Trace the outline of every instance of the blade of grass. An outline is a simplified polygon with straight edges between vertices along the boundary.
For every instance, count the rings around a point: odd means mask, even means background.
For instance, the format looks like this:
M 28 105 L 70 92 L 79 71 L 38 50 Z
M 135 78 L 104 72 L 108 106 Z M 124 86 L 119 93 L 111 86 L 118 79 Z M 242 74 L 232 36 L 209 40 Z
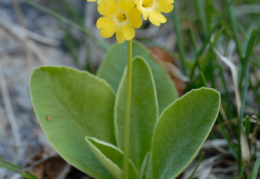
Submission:
M 74 37 L 70 30 L 70 28 L 69 30 L 66 23 L 65 25 L 62 21 L 58 21 L 58 26 L 63 32 L 64 33 L 63 38 L 66 45 L 67 49 L 69 53 L 72 57 L 76 65 L 80 68 L 78 55 L 79 41 L 75 38 Z M 61 2 L 58 2 L 54 0 L 50 0 L 51 4 L 51 9 L 57 12 L 59 12 L 60 8 L 61 7 L 57 5 Z M 60 4 L 63 4 L 64 5 L 66 10 L 65 10 L 68 15 L 68 16 L 73 18 L 75 14 L 72 14 L 72 9 L 66 7 L 68 6 L 65 1 Z M 76 18 L 76 22 L 79 24 L 80 24 L 77 20 Z M 63 1 L 65 0 L 61 0 Z
M 211 87 L 214 88 L 216 87 L 216 82 L 215 73 L 219 65 L 220 64 L 216 63 L 217 59 L 213 49 L 215 48 L 216 43 L 217 43 L 220 36 L 223 32 L 225 28 L 224 25 L 217 33 L 211 41 L 213 41 L 209 44 L 209 48 L 206 54 L 205 58 L 208 58 L 209 60 L 207 64 L 206 68 L 205 70 L 209 73 L 203 73 L 207 76 L 208 76 L 209 81 L 211 81 Z
M 27 179 L 38 179 L 38 178 L 29 172 L 25 171 L 24 172 L 22 168 L 7 161 L 2 159 L 0 159 L 0 167 L 6 168 L 8 170 L 19 174 Z
M 191 39 L 193 50 L 194 48 L 195 53 L 197 53 L 197 46 L 195 40 L 193 28 L 190 26 L 189 31 Z
M 242 174 L 243 164 L 247 165 L 249 163 L 250 159 L 250 155 L 249 148 L 243 129 L 243 120 L 245 104 L 246 97 L 249 80 L 249 68 L 247 68 L 245 80 L 245 84 L 243 90 L 242 97 L 242 101 L 241 99 L 238 87 L 238 82 L 236 66 L 227 58 L 219 54 L 219 53 L 216 49 L 215 51 L 217 55 L 231 70 L 232 78 L 234 82 L 235 92 L 237 108 L 238 120 L 237 124 L 238 146 L 238 162 L 239 174 Z M 243 142 L 243 146 L 242 144 Z
M 252 65 L 257 68 L 260 69 L 260 63 L 259 62 L 251 61 Z
M 243 60 L 240 44 L 240 40 L 239 42 L 237 27 L 235 21 L 235 17 L 233 13 L 233 9 L 232 6 L 229 6 L 228 9 L 228 15 L 229 19 L 232 32 L 233 37 L 235 41 L 236 45 L 237 52 L 239 56 L 241 62 Z M 228 5 L 231 1 L 232 0 L 226 0 L 226 4 Z
M 204 158 L 205 152 L 202 152 L 198 160 L 192 173 L 188 179 L 193 179 L 194 176 L 196 172 L 199 167 L 202 160 Z
M 210 43 L 210 47 L 213 49 L 218 41 L 218 40 L 220 36 L 226 28 L 227 27 L 223 26 L 221 28 L 214 37 L 213 42 Z
M 254 119 L 256 120 L 252 133 L 252 135 L 250 137 L 250 147 L 251 149 L 254 143 L 256 146 L 257 139 L 258 127 L 259 123 L 259 119 L 258 118 Z M 258 148 L 255 146 L 255 155 L 257 152 Z
M 110 48 L 110 44 L 104 40 L 102 39 L 97 38 L 95 34 L 94 34 L 89 30 L 85 27 L 80 25 L 65 17 L 54 11 L 43 6 L 38 3 L 28 0 L 19 0 L 21 1 L 32 6 L 41 10 L 44 12 L 49 14 L 61 21 L 62 21 L 67 24 L 79 30 L 83 33 L 87 35 L 96 41 L 98 45 L 99 45 L 106 50 L 108 50 Z
M 208 77 L 204 79 L 206 80 L 204 81 L 210 81 L 211 83 L 211 88 L 215 88 L 215 80 L 216 80 L 215 76 L 215 72 L 216 68 L 215 59 L 214 59 L 215 57 L 213 53 L 212 54 L 212 50 L 211 45 L 210 47 L 205 55 L 201 61 L 201 66 L 200 70 L 203 71 L 205 77 Z
M 223 87 L 224 91 L 224 94 L 222 98 L 223 100 L 222 99 L 223 103 L 225 100 L 227 104 L 232 104 L 233 102 L 230 97 L 231 96 L 227 86 L 227 80 L 226 82 L 223 72 L 223 70 L 220 65 L 218 68 L 219 69 L 219 73 Z M 232 111 L 234 110 L 232 106 L 234 105 L 227 105 L 228 106 L 225 106 L 226 111 L 227 109 L 227 118 L 229 119 L 233 119 L 234 117 L 233 118 L 233 113 Z
M 256 89 L 255 88 L 257 87 L 254 87 L 251 79 L 249 81 L 250 90 L 251 89 L 254 95 L 254 99 L 256 100 L 259 105 L 260 103 L 260 98 L 259 94 L 258 94 Z
M 22 168 L 12 163 L 0 158 L 0 164 L 3 165 L 13 168 L 16 168 L 18 170 L 22 170 Z
M 252 60 L 250 61 L 251 63 L 251 67 L 252 73 L 250 74 L 254 73 L 253 74 L 255 78 L 255 83 L 256 87 L 260 87 L 260 78 L 258 74 L 257 73 L 257 69 L 255 69 L 259 67 L 257 67 L 257 63 Z
M 245 72 L 247 68 L 248 63 L 250 55 L 254 46 L 256 39 L 257 31 L 255 28 L 251 33 L 250 38 L 248 42 L 247 48 L 246 50 L 246 54 L 244 58 L 243 59 L 242 64 L 242 68 L 241 75 L 239 79 L 240 79 L 239 82 L 239 86 L 241 90 L 242 84 L 242 82 L 244 78 Z
M 233 1 L 234 0 L 231 0 L 225 9 L 222 13 L 220 17 L 218 19 L 216 23 L 212 29 L 211 30 L 204 42 L 202 46 L 198 52 L 197 52 L 196 56 L 195 61 L 191 69 L 190 78 L 191 79 L 193 79 L 194 73 L 196 68 L 199 64 L 199 58 L 202 54 L 206 48 L 210 41 L 212 34 L 216 31 L 220 24 L 222 20 L 226 14 L 228 10 L 228 8 L 232 5 Z
M 258 157 L 255 163 L 254 167 L 249 176 L 248 179 L 257 179 L 259 167 L 260 165 L 260 157 Z
M 243 179 L 244 178 L 243 175 L 245 168 L 244 166 L 243 166 L 239 176 L 239 179 Z
M 89 72 L 94 73 L 93 65 L 90 60 L 86 60 L 90 58 L 89 43 L 87 43 L 88 39 L 88 37 L 83 37 L 82 42 L 79 43 L 78 39 L 73 35 L 69 29 L 68 31 L 67 25 L 59 21 L 59 25 L 60 27 L 64 32 L 64 40 L 65 42 L 69 52 L 72 56 L 78 68 Z M 62 0 L 62 4 L 63 4 L 66 10 L 66 15 L 73 18 L 76 22 L 76 23 L 81 25 L 82 26 L 87 27 L 85 23 L 84 18 L 86 19 L 86 15 L 87 13 L 84 14 L 84 17 L 78 13 L 68 0 Z M 79 46 L 83 44 L 86 54 L 89 56 L 84 59 L 86 62 L 86 66 L 85 64 L 83 68 L 81 64 L 80 63 L 81 59 L 79 58 L 84 58 L 84 55 L 80 57 Z M 59 10 L 58 2 L 54 0 L 51 0 L 52 5 L 52 9 L 58 12 Z M 85 7 L 87 8 L 88 3 L 85 3 Z
M 203 83 L 203 86 L 206 87 L 207 87 L 207 85 L 205 77 L 202 71 L 200 73 L 201 79 Z
M 205 57 L 206 58 L 210 59 L 209 60 L 207 64 L 206 70 L 209 69 L 208 71 L 209 73 L 204 74 L 208 77 L 211 82 L 211 87 L 214 88 L 215 88 L 216 84 L 215 72 L 217 68 L 217 66 L 219 66 L 217 62 L 216 64 L 217 59 L 213 49 L 214 49 L 217 42 L 219 38 L 223 31 L 224 31 L 225 27 L 222 27 L 217 33 L 214 37 L 212 41 L 209 45 L 210 45 Z
M 93 74 L 95 74 L 95 70 L 92 60 L 91 45 L 88 41 L 88 39 L 86 36 L 84 39 L 84 44 L 86 52 L 86 56 L 85 58 L 86 64 L 84 68 L 82 68 L 88 71 Z M 91 19 L 88 18 L 88 12 L 90 8 L 92 9 L 89 3 L 85 3 L 84 12 L 84 27 L 88 27 L 89 22 L 87 22 Z
M 257 114 L 257 118 L 260 119 L 260 107 Z
M 78 51 L 77 47 L 78 49 L 78 45 L 74 45 L 77 44 L 78 41 L 73 37 L 71 33 L 64 29 L 66 28 L 62 27 L 64 30 L 64 40 L 65 42 L 70 55 L 72 56 L 77 66 L 80 67 L 79 60 Z
M 175 10 L 173 12 L 173 19 L 174 27 L 176 34 L 177 41 L 177 45 L 180 55 L 180 59 L 182 67 L 182 72 L 183 70 L 184 75 L 187 75 L 186 65 L 185 62 L 185 58 L 184 45 L 181 33 L 181 29 L 179 19 L 179 15 L 178 11 L 179 7 L 179 3 L 177 2 L 175 2 Z
M 246 116 L 245 121 L 245 133 L 248 140 L 250 136 L 249 137 L 250 134 L 252 125 L 251 124 L 250 117 Z
M 243 156 L 245 153 L 246 152 L 241 150 L 243 150 L 242 147 L 248 147 L 246 146 L 242 145 L 241 140 L 243 136 L 242 132 L 243 128 L 243 121 L 245 106 L 246 99 L 248 87 L 249 81 L 249 66 L 248 66 L 246 71 L 245 82 L 244 87 L 242 92 L 241 105 L 239 112 L 238 125 L 238 161 L 239 173 L 241 174 L 243 167 L 243 163 L 247 162 L 245 156 Z
M 79 12 L 78 14 L 75 8 L 74 9 L 71 3 L 67 0 L 60 0 L 63 2 L 59 2 L 57 3 L 62 3 L 65 7 L 66 11 L 69 15 L 69 16 L 74 18 L 78 24 L 82 25 L 83 27 L 84 23 L 84 19 L 82 17 L 84 16 L 79 15 Z
M 236 159 L 238 156 L 238 154 L 236 149 L 232 142 L 232 141 L 227 133 L 228 132 L 225 132 L 224 126 L 223 128 L 220 124 L 219 129 L 219 130 L 221 134 L 225 139 L 226 140 L 231 151 L 231 153 Z M 218 117 L 218 121 L 221 121 L 219 119 Z M 222 122 L 218 122 L 220 123 Z
M 208 26 L 206 16 L 205 9 L 204 0 L 195 0 L 195 2 L 197 9 L 200 21 L 202 28 L 203 38 L 205 39 L 207 38 L 208 30 Z
M 238 87 L 237 67 L 233 64 L 231 60 L 226 57 L 222 55 L 215 49 L 214 50 L 216 54 L 222 62 L 223 62 L 229 67 L 231 72 L 232 78 L 234 84 L 235 92 L 236 101 L 238 114 L 239 114 L 239 112 L 241 105 L 241 97 L 239 92 Z

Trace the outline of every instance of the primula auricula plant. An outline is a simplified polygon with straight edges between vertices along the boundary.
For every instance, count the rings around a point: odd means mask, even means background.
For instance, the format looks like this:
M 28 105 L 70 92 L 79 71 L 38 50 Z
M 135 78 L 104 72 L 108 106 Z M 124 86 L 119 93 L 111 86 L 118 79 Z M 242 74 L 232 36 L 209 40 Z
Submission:
M 132 40 L 136 34 L 134 28 L 139 28 L 142 23 L 141 16 L 145 20 L 149 19 L 155 26 L 166 22 L 166 18 L 161 13 L 170 12 L 173 8 L 173 0 L 98 0 L 98 10 L 102 16 L 97 22 L 97 28 L 101 29 L 99 34 L 106 38 L 110 37 L 115 33 L 118 42 L 123 44 L 117 44 L 111 47 L 98 71 L 97 76 L 65 67 L 42 67 L 35 69 L 31 77 L 31 82 L 30 86 L 32 102 L 38 119 L 51 144 L 62 157 L 72 165 L 89 175 L 97 179 L 172 179 L 178 176 L 188 165 L 196 155 L 209 133 L 217 117 L 220 105 L 220 96 L 217 91 L 207 88 L 196 89 L 177 99 L 177 93 L 173 83 L 166 72 L 150 55 L 149 51 L 141 44 Z M 128 43 L 123 43 L 126 39 Z

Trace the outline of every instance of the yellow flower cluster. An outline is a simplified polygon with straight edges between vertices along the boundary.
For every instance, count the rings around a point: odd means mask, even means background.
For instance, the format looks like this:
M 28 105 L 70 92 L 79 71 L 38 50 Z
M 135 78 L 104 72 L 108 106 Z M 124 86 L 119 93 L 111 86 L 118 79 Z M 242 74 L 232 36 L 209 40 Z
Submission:
M 150 22 L 159 27 L 161 23 L 165 23 L 167 20 L 162 13 L 168 13 L 173 10 L 173 6 L 174 0 L 86 0 L 92 2 L 97 1 L 98 5 L 98 11 L 104 17 L 99 18 L 97 22 L 97 28 L 100 29 L 100 33 L 102 37 L 107 38 L 111 37 L 116 32 L 116 38 L 119 44 L 127 40 L 132 40 L 135 35 L 135 28 L 139 28 L 142 24 L 142 20 L 141 16 L 143 16 L 144 21 L 145 20 L 149 19 Z

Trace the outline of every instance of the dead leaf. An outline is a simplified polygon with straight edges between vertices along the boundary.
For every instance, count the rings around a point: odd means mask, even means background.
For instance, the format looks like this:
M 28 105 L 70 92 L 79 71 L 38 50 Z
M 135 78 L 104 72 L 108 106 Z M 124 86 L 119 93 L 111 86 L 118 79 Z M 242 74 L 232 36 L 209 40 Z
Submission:
M 189 78 L 183 75 L 183 74 L 179 68 L 178 64 L 175 61 L 169 54 L 169 53 L 162 49 L 154 46 L 155 47 L 149 47 L 151 54 L 155 61 L 161 65 L 168 73 L 173 81 L 180 97 L 182 95 L 186 92 L 187 85 L 186 84 L 189 80 Z

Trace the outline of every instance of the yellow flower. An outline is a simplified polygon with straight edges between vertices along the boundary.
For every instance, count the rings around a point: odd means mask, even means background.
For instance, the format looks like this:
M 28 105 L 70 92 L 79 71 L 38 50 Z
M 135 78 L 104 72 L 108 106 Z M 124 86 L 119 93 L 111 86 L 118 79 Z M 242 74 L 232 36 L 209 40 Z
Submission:
M 144 20 L 147 20 L 149 17 L 150 22 L 157 26 L 158 26 L 162 23 L 164 23 L 168 20 L 161 14 L 161 12 L 166 13 L 168 13 L 172 11 L 173 10 L 173 6 L 174 0 L 135 0 L 137 7 L 141 12 L 143 15 Z
M 131 0 L 99 0 L 98 5 L 98 10 L 100 14 L 104 16 L 104 17 L 99 18 L 97 22 L 97 28 L 100 29 L 100 33 L 102 37 L 107 38 L 111 37 L 115 32 L 116 34 L 116 38 L 119 43 L 121 43 L 125 40 L 130 40 L 134 38 L 135 34 L 135 29 L 133 28 L 138 28 L 142 25 L 141 12 L 135 7 L 135 3 Z

